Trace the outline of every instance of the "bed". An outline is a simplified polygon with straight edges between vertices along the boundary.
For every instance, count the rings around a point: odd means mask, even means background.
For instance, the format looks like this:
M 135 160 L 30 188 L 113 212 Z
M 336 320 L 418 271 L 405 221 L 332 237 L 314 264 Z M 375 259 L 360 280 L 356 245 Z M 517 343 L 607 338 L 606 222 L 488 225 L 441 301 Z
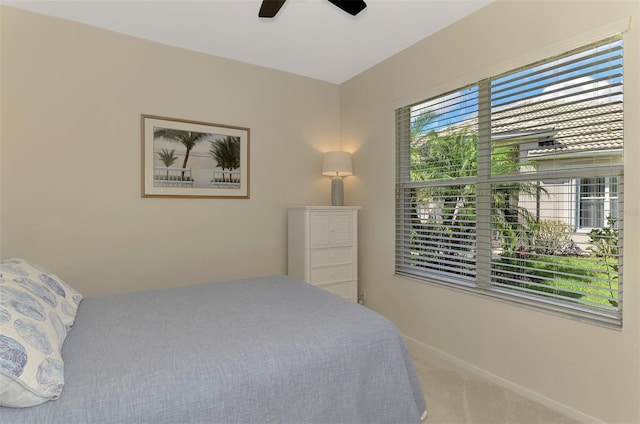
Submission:
M 382 316 L 364 307 L 287 276 L 272 276 L 145 292 L 86 298 L 79 303 L 75 320 L 68 326 L 61 353 L 64 363 L 64 385 L 57 399 L 27 408 L 0 407 L 0 423 L 83 423 L 368 423 L 419 423 L 426 410 L 425 400 L 403 340 L 395 326 Z

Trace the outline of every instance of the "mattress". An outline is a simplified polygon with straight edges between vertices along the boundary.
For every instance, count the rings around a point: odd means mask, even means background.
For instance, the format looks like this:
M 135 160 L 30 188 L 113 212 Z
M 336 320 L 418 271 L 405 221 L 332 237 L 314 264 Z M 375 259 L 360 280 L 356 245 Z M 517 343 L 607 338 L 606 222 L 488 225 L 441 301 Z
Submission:
M 87 298 L 80 303 L 75 323 L 63 345 L 65 385 L 60 398 L 32 408 L 0 408 L 0 423 L 74 424 L 128 423 L 418 423 L 426 407 L 422 391 L 402 337 L 390 321 L 371 310 L 310 285 L 286 276 L 272 276 L 137 293 Z

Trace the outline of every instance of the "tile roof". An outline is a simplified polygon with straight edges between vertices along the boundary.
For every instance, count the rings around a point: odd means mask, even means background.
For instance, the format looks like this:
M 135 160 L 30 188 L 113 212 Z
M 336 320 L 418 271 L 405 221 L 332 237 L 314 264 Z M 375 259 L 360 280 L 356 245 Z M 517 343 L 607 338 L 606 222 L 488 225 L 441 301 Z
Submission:
M 622 148 L 623 142 L 623 103 L 599 103 L 595 101 L 565 102 L 550 102 L 546 101 L 517 106 L 493 113 L 492 122 L 492 136 L 498 136 L 516 132 L 529 132 L 552 131 L 556 133 L 550 139 L 539 139 L 539 148 L 529 150 L 528 156 L 532 158 L 563 153 L 597 151 L 608 151 Z

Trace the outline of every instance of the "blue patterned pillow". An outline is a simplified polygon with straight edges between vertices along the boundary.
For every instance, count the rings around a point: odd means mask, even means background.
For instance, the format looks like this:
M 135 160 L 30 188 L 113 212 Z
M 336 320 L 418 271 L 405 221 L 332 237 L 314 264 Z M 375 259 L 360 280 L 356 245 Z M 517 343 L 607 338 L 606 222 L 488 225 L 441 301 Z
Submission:
M 74 322 L 78 306 L 82 298 L 81 294 L 58 277 L 45 269 L 33 263 L 23 259 L 15 258 L 5 258 L 0 264 L 0 274 L 5 274 L 5 279 L 11 276 L 11 279 L 17 282 L 56 311 L 56 312 L 68 331 Z
M 68 331 L 75 319 L 77 308 L 82 298 L 79 292 L 69 286 L 54 275 L 32 263 L 21 259 L 10 258 L 0 262 L 0 406 L 17 407 L 35 406 L 49 400 L 58 398 L 64 385 L 64 369 L 61 353 L 62 346 Z

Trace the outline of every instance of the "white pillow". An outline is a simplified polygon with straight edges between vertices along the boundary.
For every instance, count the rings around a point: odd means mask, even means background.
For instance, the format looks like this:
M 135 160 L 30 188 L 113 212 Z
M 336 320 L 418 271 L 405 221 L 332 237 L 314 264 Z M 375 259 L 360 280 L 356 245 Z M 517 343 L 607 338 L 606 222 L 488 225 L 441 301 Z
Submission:
M 59 397 L 64 384 L 64 367 L 61 351 L 68 330 L 74 322 L 77 308 L 83 296 L 54 275 L 39 267 L 24 260 L 11 258 L 0 262 L 0 406 L 15 407 L 23 407 L 34 406 Z

